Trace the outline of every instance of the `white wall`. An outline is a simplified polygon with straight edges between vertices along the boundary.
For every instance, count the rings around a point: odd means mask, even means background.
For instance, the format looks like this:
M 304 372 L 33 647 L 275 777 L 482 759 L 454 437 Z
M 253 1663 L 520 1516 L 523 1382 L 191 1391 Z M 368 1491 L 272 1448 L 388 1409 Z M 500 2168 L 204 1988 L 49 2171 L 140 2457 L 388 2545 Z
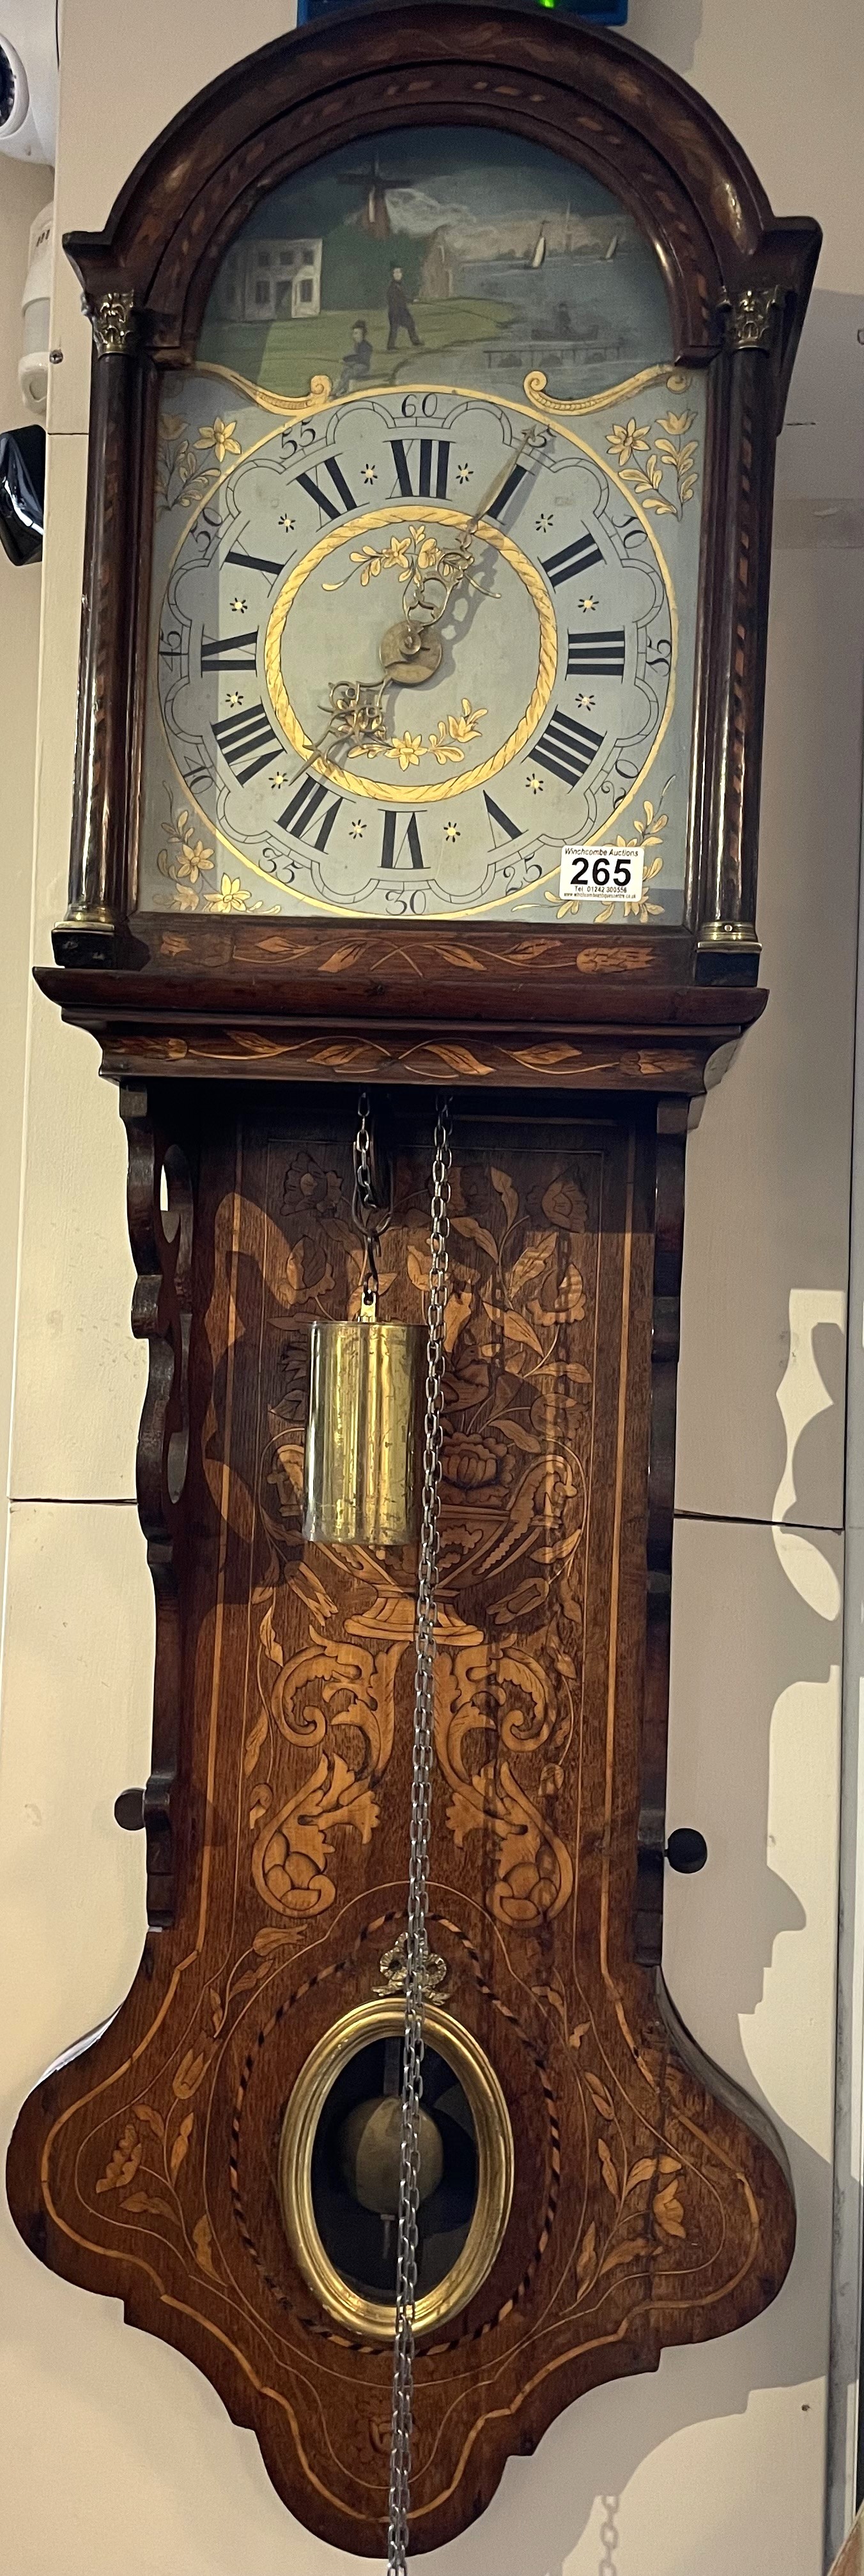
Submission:
M 821 2576 L 831 2256 L 832 2065 L 843 1496 L 842 1315 L 847 1272 L 864 558 L 854 504 L 850 411 L 864 309 L 864 248 L 853 188 L 864 31 L 857 0 L 769 0 L 631 0 L 631 33 L 695 81 L 742 138 L 780 211 L 816 213 L 827 242 L 783 443 L 772 622 L 760 908 L 772 1005 L 704 1114 L 690 1151 L 675 1607 L 670 1821 L 700 1824 L 712 1854 L 702 1878 L 669 1885 L 667 1972 L 675 1998 L 702 2043 L 770 2106 L 786 2135 L 799 2195 L 800 2241 L 789 2283 L 767 2316 L 732 2339 L 665 2356 L 657 2377 L 600 2390 L 557 2422 L 533 2461 L 512 2461 L 489 2514 L 444 2556 L 455 2576 L 755 2576 Z M 2 2041 L 7 2119 L 49 2059 L 121 1999 L 137 1962 L 143 1925 L 142 1854 L 111 1822 L 116 1790 L 145 1775 L 153 1611 L 131 1494 L 143 1360 L 129 1336 L 121 1135 L 113 1092 L 98 1083 L 96 1050 L 33 995 L 0 1816 L 9 1994 Z M 146 2576 L 158 2565 L 201 2576 L 335 2576 L 337 2557 L 293 2525 L 271 2492 L 251 2436 L 233 2429 L 208 2384 L 179 2356 L 123 2327 L 117 2306 L 61 2284 L 30 2261 L 7 2222 L 0 2255 L 4 2276 L 5 2561 L 11 2576 Z M 200 84 L 291 21 L 278 0 L 246 0 L 241 22 L 224 0 L 154 1 L 118 12 L 117 0 L 65 0 L 57 229 L 100 224 L 139 151 Z M 63 899 L 68 845 L 90 350 L 74 280 L 60 258 L 53 330 L 50 490 L 36 860 L 36 953 L 43 958 Z
M 10 1425 L 17 1260 L 17 1211 L 20 1188 L 29 974 L 33 822 L 41 569 L 38 565 L 15 568 L 0 548 L 0 754 L 2 758 L 3 900 L 2 1009 L 0 1013 L 0 1091 L 4 1110 L 0 1125 L 0 1199 L 6 1218 L 0 1250 L 0 1485 L 5 1506 Z M 21 297 L 26 273 L 29 231 L 35 214 L 51 199 L 53 172 L 0 156 L 0 428 L 11 428 L 26 418 L 18 391 L 17 368 L 22 336 Z M 5 1511 L 0 1558 L 5 1550 Z

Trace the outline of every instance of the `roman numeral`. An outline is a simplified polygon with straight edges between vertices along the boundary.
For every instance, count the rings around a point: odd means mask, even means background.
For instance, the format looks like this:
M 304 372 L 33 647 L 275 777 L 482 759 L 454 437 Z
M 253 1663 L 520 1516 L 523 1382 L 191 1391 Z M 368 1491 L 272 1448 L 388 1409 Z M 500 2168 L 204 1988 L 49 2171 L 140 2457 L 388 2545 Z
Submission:
M 319 507 L 320 521 L 334 521 L 356 509 L 357 503 L 337 461 L 325 459 L 320 470 L 330 478 L 337 497 L 335 501 L 325 492 L 321 491 L 316 478 L 318 470 L 301 473 L 296 479 L 297 483 Z
M 484 789 L 484 801 L 493 838 L 493 848 L 502 846 L 495 838 L 496 827 L 510 841 L 520 837 L 522 827 L 514 823 L 497 803 L 489 795 Z
M 283 563 L 247 553 L 239 546 L 229 551 L 225 559 L 226 564 L 236 565 L 243 572 L 260 570 L 266 577 L 274 577 L 283 570 Z
M 280 828 L 302 838 L 313 822 L 328 794 L 326 786 L 305 776 L 300 782 L 291 801 L 277 821 Z M 329 809 L 321 818 L 315 838 L 315 847 L 322 852 L 326 849 L 334 821 L 343 801 L 337 794 L 332 800 Z
M 388 809 L 385 813 L 384 821 L 381 866 L 382 870 L 394 870 L 410 866 L 412 870 L 424 870 L 424 864 L 416 815 L 412 812 L 405 834 L 398 850 L 396 846 L 397 812 Z M 406 859 L 406 849 L 409 855 Z
M 603 562 L 602 552 L 587 530 L 582 537 L 544 561 L 542 567 L 549 578 L 552 587 L 556 588 L 578 575 L 585 573 L 592 564 Z
M 257 629 L 248 633 L 210 639 L 202 636 L 201 647 L 201 677 L 214 670 L 237 671 L 255 671 L 256 663 Z
M 625 661 L 625 635 L 623 629 L 613 630 L 600 630 L 582 634 L 568 633 L 567 677 L 604 676 L 623 678 Z
M 406 498 L 434 498 L 442 500 L 447 498 L 449 464 L 451 450 L 449 442 L 424 439 L 419 440 L 419 477 L 416 487 L 412 480 L 412 468 L 403 440 L 393 438 L 390 442 L 393 454 L 399 493 Z
M 531 759 L 562 779 L 572 789 L 588 768 L 602 742 L 603 736 L 573 719 L 557 708 L 539 742 L 530 755 Z
M 521 483 L 527 476 L 527 468 L 517 464 L 513 469 L 494 502 L 484 515 L 499 522 L 504 511 Z
M 242 784 L 247 784 L 284 748 L 272 728 L 261 705 L 248 711 L 240 710 L 213 723 L 213 733 L 220 748 Z

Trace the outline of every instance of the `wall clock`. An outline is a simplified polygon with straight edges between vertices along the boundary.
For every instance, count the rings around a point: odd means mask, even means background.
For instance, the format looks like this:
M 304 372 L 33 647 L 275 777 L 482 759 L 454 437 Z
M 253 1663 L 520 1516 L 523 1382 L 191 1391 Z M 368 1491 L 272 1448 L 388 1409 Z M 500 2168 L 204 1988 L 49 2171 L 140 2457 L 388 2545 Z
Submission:
M 232 68 L 173 123 L 132 175 L 102 234 L 67 241 L 93 316 L 94 360 L 76 802 L 69 905 L 40 985 L 98 1039 L 128 1129 L 136 1330 L 151 1346 L 137 1479 L 158 1610 L 152 1775 L 117 1811 L 147 1836 L 149 1930 L 135 1987 L 106 2033 L 46 2078 L 21 2113 L 8 2168 L 16 2221 L 40 2259 L 191 2355 L 256 2435 L 277 2490 L 305 2523 L 342 2548 L 391 2557 L 440 2545 L 485 2507 L 505 2464 L 586 2388 L 746 2322 L 778 2291 L 793 2251 L 794 2212 L 779 2142 L 682 2029 L 660 1975 L 675 1392 L 686 1129 L 691 1106 L 761 1008 L 755 892 L 773 451 L 820 238 L 812 222 L 777 220 L 734 139 L 684 83 L 621 40 L 538 11 L 440 3 L 311 27 Z M 406 2261 L 405 2136 L 418 2196 L 416 2281 Z M 393 2345 L 402 2334 L 401 2447 L 393 2467 Z M 410 2069 L 423 2023 L 423 2099 Z

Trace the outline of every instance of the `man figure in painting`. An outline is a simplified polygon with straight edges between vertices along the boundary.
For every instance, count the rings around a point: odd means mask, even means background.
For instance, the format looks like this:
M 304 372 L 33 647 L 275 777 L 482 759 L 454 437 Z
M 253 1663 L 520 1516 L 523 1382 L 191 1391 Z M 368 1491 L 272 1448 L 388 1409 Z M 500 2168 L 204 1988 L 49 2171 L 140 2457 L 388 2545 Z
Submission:
M 369 380 L 373 354 L 372 344 L 367 335 L 366 319 L 358 319 L 352 329 L 352 347 L 344 356 L 336 392 L 340 395 L 350 393 L 357 384 L 361 385 Z
M 405 328 L 412 346 L 418 347 L 422 345 L 417 332 L 413 315 L 404 290 L 402 267 L 394 266 L 391 271 L 387 300 L 389 324 L 388 350 L 396 349 L 399 329 Z

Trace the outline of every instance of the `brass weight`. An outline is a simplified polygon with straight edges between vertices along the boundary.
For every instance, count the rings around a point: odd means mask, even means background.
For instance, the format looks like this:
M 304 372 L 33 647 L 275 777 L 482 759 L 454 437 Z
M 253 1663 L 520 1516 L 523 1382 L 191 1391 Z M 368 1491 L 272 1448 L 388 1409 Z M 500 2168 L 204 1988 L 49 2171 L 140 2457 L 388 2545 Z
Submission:
M 303 1533 L 307 1541 L 340 1545 L 361 1544 L 375 1550 L 403 1545 L 417 1537 L 419 1521 L 419 1447 L 427 1336 L 424 1325 L 379 1322 L 362 1318 L 350 1321 L 315 1321 L 311 1330 L 311 1376 Z

